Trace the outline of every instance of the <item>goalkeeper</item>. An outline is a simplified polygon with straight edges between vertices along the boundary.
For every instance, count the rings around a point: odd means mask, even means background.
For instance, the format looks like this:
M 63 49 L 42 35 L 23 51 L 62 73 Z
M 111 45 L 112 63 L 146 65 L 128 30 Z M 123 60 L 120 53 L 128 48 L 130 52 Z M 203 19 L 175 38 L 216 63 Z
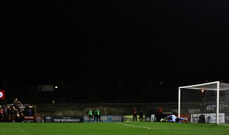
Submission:
M 164 117 L 164 121 L 166 121 L 174 123 L 183 123 L 181 121 L 185 119 L 183 118 L 176 117 L 173 113 L 173 115 L 170 115 L 165 118 Z

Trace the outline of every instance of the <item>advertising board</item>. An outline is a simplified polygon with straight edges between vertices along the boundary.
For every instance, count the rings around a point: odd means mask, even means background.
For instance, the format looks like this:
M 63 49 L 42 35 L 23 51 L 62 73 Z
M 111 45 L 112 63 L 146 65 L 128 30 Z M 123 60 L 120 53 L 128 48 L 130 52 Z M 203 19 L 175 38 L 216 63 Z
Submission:
M 99 122 L 122 122 L 123 120 L 123 116 L 101 116 L 101 120 Z M 88 116 L 83 116 L 83 118 L 84 120 L 82 121 L 87 122 L 98 122 L 96 121 L 94 119 L 94 118 L 91 120 L 90 121 Z
M 205 117 L 205 123 L 216 123 L 216 114 L 214 113 L 206 113 L 201 115 L 204 115 Z M 191 114 L 191 123 L 198 123 L 199 119 L 199 117 L 201 114 Z M 219 123 L 223 123 L 221 124 L 225 123 L 225 113 L 219 113 Z
M 61 123 L 76 123 L 83 122 L 83 116 L 45 116 L 44 118 L 44 122 L 48 122 Z

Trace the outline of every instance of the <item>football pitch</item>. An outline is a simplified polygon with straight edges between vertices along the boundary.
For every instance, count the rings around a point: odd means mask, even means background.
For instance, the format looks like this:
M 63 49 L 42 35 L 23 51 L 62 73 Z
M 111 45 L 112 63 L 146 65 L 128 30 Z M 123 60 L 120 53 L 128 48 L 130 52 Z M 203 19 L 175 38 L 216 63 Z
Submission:
M 130 122 L 128 123 L 0 123 L 0 131 L 1 135 L 225 135 L 229 133 L 229 125 L 204 124 L 194 124 L 182 123 L 184 124 L 176 123 L 161 123 L 153 122 L 155 123 L 147 122 Z

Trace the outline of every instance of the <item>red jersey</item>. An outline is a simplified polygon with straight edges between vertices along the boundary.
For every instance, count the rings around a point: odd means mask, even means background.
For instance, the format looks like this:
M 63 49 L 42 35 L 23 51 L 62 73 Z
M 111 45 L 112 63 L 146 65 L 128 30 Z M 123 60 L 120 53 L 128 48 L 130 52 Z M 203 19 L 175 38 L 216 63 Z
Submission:
M 133 115 L 137 115 L 137 109 L 134 109 L 133 111 Z

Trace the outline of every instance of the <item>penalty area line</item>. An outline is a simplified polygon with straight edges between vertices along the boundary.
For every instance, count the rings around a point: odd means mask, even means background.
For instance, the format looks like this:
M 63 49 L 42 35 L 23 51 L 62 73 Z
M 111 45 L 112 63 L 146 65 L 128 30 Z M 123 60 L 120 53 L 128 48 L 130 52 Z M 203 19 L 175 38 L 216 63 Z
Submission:
M 117 124 L 130 127 L 137 128 L 142 128 L 150 130 L 153 129 L 163 129 L 161 128 L 152 128 L 143 126 L 139 126 L 128 124 L 121 123 L 117 123 Z

